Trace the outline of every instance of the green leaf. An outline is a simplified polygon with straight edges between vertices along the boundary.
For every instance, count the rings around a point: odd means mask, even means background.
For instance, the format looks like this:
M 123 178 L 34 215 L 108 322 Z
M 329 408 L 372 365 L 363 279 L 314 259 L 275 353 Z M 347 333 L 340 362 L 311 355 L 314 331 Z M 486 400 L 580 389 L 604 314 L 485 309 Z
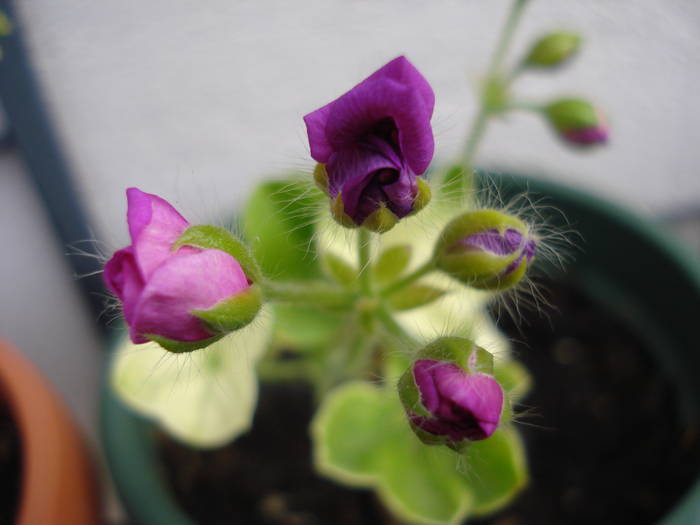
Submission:
M 420 307 L 431 303 L 444 295 L 447 291 L 429 285 L 417 284 L 413 284 L 394 293 L 389 297 L 389 302 L 392 309 L 402 311 Z
M 251 424 L 257 398 L 257 381 L 254 367 L 267 345 L 271 319 L 270 313 L 264 307 L 257 319 L 246 327 L 225 337 L 207 348 L 186 354 L 170 354 L 155 343 L 136 345 L 126 339 L 117 349 L 110 371 L 111 384 L 122 401 L 135 411 L 158 422 L 176 438 L 191 446 L 204 448 L 221 446 L 247 430 Z
M 327 396 L 312 423 L 312 434 L 317 445 L 315 449 L 315 461 L 323 473 L 350 485 L 373 484 L 379 458 L 379 448 L 384 441 L 386 418 L 391 408 L 381 390 L 363 382 L 354 382 L 335 390 Z
M 345 286 L 349 287 L 358 281 L 358 273 L 356 269 L 343 258 L 331 252 L 324 252 L 322 260 L 323 264 L 323 268 L 326 274 L 338 283 Z
M 521 443 L 515 429 L 502 427 L 489 439 L 470 445 L 462 456 L 442 446 L 426 446 L 412 433 L 395 391 L 376 387 L 363 381 L 344 384 L 327 395 L 312 424 L 316 467 L 321 473 L 341 483 L 375 489 L 383 502 L 399 519 L 411 523 L 442 524 L 458 524 L 473 512 L 484 512 L 505 504 L 527 481 Z
M 493 511 L 501 507 L 526 485 L 528 480 L 524 449 L 519 435 L 515 429 L 511 427 L 505 426 L 498 429 L 490 438 L 470 444 L 464 454 L 466 461 L 466 475 L 474 497 L 474 514 L 485 514 Z
M 248 201 L 243 217 L 243 229 L 255 256 L 266 275 L 282 280 L 307 279 L 318 277 L 320 273 L 314 236 L 317 212 L 324 196 L 309 182 L 297 181 L 271 181 L 259 186 Z
M 373 271 L 374 279 L 379 282 L 386 282 L 397 278 L 406 268 L 410 262 L 412 249 L 410 245 L 396 245 L 385 249 L 381 253 L 378 257 L 373 267 Z

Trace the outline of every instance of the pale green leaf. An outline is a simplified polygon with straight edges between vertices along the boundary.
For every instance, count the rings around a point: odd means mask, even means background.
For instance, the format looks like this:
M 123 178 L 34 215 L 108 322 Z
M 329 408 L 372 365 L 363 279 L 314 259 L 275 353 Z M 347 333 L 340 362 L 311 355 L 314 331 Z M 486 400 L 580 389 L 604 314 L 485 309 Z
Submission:
M 437 300 L 447 293 L 445 290 L 432 286 L 424 284 L 412 284 L 396 292 L 390 296 L 389 303 L 392 309 L 400 311 L 404 311 L 425 306 Z
M 395 279 L 402 274 L 410 262 L 412 250 L 410 245 L 405 245 L 401 244 L 388 247 L 380 253 L 373 267 L 373 278 L 379 282 L 385 282 Z
M 346 286 L 350 286 L 357 282 L 358 278 L 358 272 L 354 267 L 343 258 L 331 252 L 325 252 L 322 257 L 323 267 L 325 273 L 339 284 Z
M 266 348 L 271 321 L 270 313 L 265 306 L 252 323 L 204 349 L 185 354 L 171 354 L 154 343 L 136 345 L 126 340 L 117 348 L 111 370 L 111 382 L 120 399 L 137 412 L 156 420 L 174 437 L 194 447 L 215 447 L 225 444 L 250 427 L 257 399 L 257 379 L 254 370 L 256 363 Z

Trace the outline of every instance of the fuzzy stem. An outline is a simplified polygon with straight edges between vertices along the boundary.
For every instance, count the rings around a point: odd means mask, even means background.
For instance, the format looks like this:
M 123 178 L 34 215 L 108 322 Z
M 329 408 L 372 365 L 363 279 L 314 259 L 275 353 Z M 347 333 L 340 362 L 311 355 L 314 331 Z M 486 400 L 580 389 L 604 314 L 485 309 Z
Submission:
M 359 273 L 360 289 L 362 294 L 368 296 L 371 294 L 370 267 L 370 251 L 371 235 L 369 231 L 364 228 L 360 228 L 358 232 L 358 261 Z
M 435 262 L 432 258 L 412 272 L 400 279 L 390 284 L 379 293 L 381 297 L 385 298 L 402 289 L 429 273 L 435 269 Z
M 260 283 L 262 288 L 264 297 L 269 300 L 281 302 L 294 303 L 332 308 L 340 308 L 349 307 L 355 299 L 355 294 L 324 282 L 313 281 L 301 284 L 295 283 L 284 283 L 267 281 L 267 282 Z

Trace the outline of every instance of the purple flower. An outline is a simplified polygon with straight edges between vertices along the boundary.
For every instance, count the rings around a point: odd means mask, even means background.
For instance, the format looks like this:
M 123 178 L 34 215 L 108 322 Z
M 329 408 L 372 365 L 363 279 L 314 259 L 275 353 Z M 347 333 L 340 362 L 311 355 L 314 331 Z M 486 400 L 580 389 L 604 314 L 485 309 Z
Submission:
M 203 341 L 221 335 L 193 313 L 209 310 L 217 304 L 246 292 L 251 284 L 237 261 L 226 252 L 216 249 L 203 249 L 191 246 L 174 247 L 176 242 L 190 225 L 168 202 L 158 196 L 142 192 L 136 188 L 129 188 L 127 192 L 128 208 L 127 216 L 131 245 L 116 252 L 104 267 L 104 279 L 108 287 L 122 302 L 123 313 L 129 327 L 131 340 L 135 343 L 142 343 L 152 339 L 164 339 L 184 343 Z
M 426 171 L 434 152 L 434 143 L 430 122 L 434 105 L 434 94 L 428 82 L 405 57 L 401 56 L 390 62 L 339 98 L 304 117 L 308 134 L 312 158 L 324 165 L 327 175 L 327 190 L 331 198 L 339 200 L 342 204 L 342 210 L 355 225 L 361 225 L 377 210 L 387 208 L 398 219 L 416 211 L 419 188 L 417 177 Z
M 473 441 L 486 439 L 494 433 L 499 423 L 504 401 L 503 389 L 491 375 L 479 372 L 469 373 L 453 363 L 428 359 L 419 359 L 413 365 L 413 377 L 420 394 L 420 402 L 430 416 L 425 416 L 409 412 L 409 421 L 417 428 L 432 435 L 445 438 L 448 442 L 457 443 L 467 440 Z

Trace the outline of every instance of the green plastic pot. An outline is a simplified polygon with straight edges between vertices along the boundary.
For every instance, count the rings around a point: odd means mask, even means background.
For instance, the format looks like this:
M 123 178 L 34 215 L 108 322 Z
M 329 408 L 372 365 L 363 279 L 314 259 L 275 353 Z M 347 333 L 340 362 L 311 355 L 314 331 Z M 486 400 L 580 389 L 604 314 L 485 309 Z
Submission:
M 676 379 L 681 393 L 681 412 L 689 424 L 700 421 L 700 353 L 696 326 L 700 318 L 700 262 L 671 239 L 667 233 L 648 221 L 604 200 L 558 184 L 529 178 L 501 175 L 490 178 L 500 187 L 504 199 L 526 191 L 535 198 L 545 197 L 545 204 L 560 211 L 551 215 L 550 221 L 561 224 L 565 215 L 567 228 L 572 228 L 581 234 L 580 250 L 567 268 L 583 292 L 608 309 L 617 312 L 650 343 L 660 364 Z M 105 380 L 101 406 L 102 435 L 109 466 L 122 500 L 134 520 L 141 525 L 194 525 L 193 521 L 180 509 L 166 483 L 156 449 L 152 424 L 130 411 L 117 400 Z M 660 523 L 664 525 L 695 525 L 700 522 L 700 477 Z

